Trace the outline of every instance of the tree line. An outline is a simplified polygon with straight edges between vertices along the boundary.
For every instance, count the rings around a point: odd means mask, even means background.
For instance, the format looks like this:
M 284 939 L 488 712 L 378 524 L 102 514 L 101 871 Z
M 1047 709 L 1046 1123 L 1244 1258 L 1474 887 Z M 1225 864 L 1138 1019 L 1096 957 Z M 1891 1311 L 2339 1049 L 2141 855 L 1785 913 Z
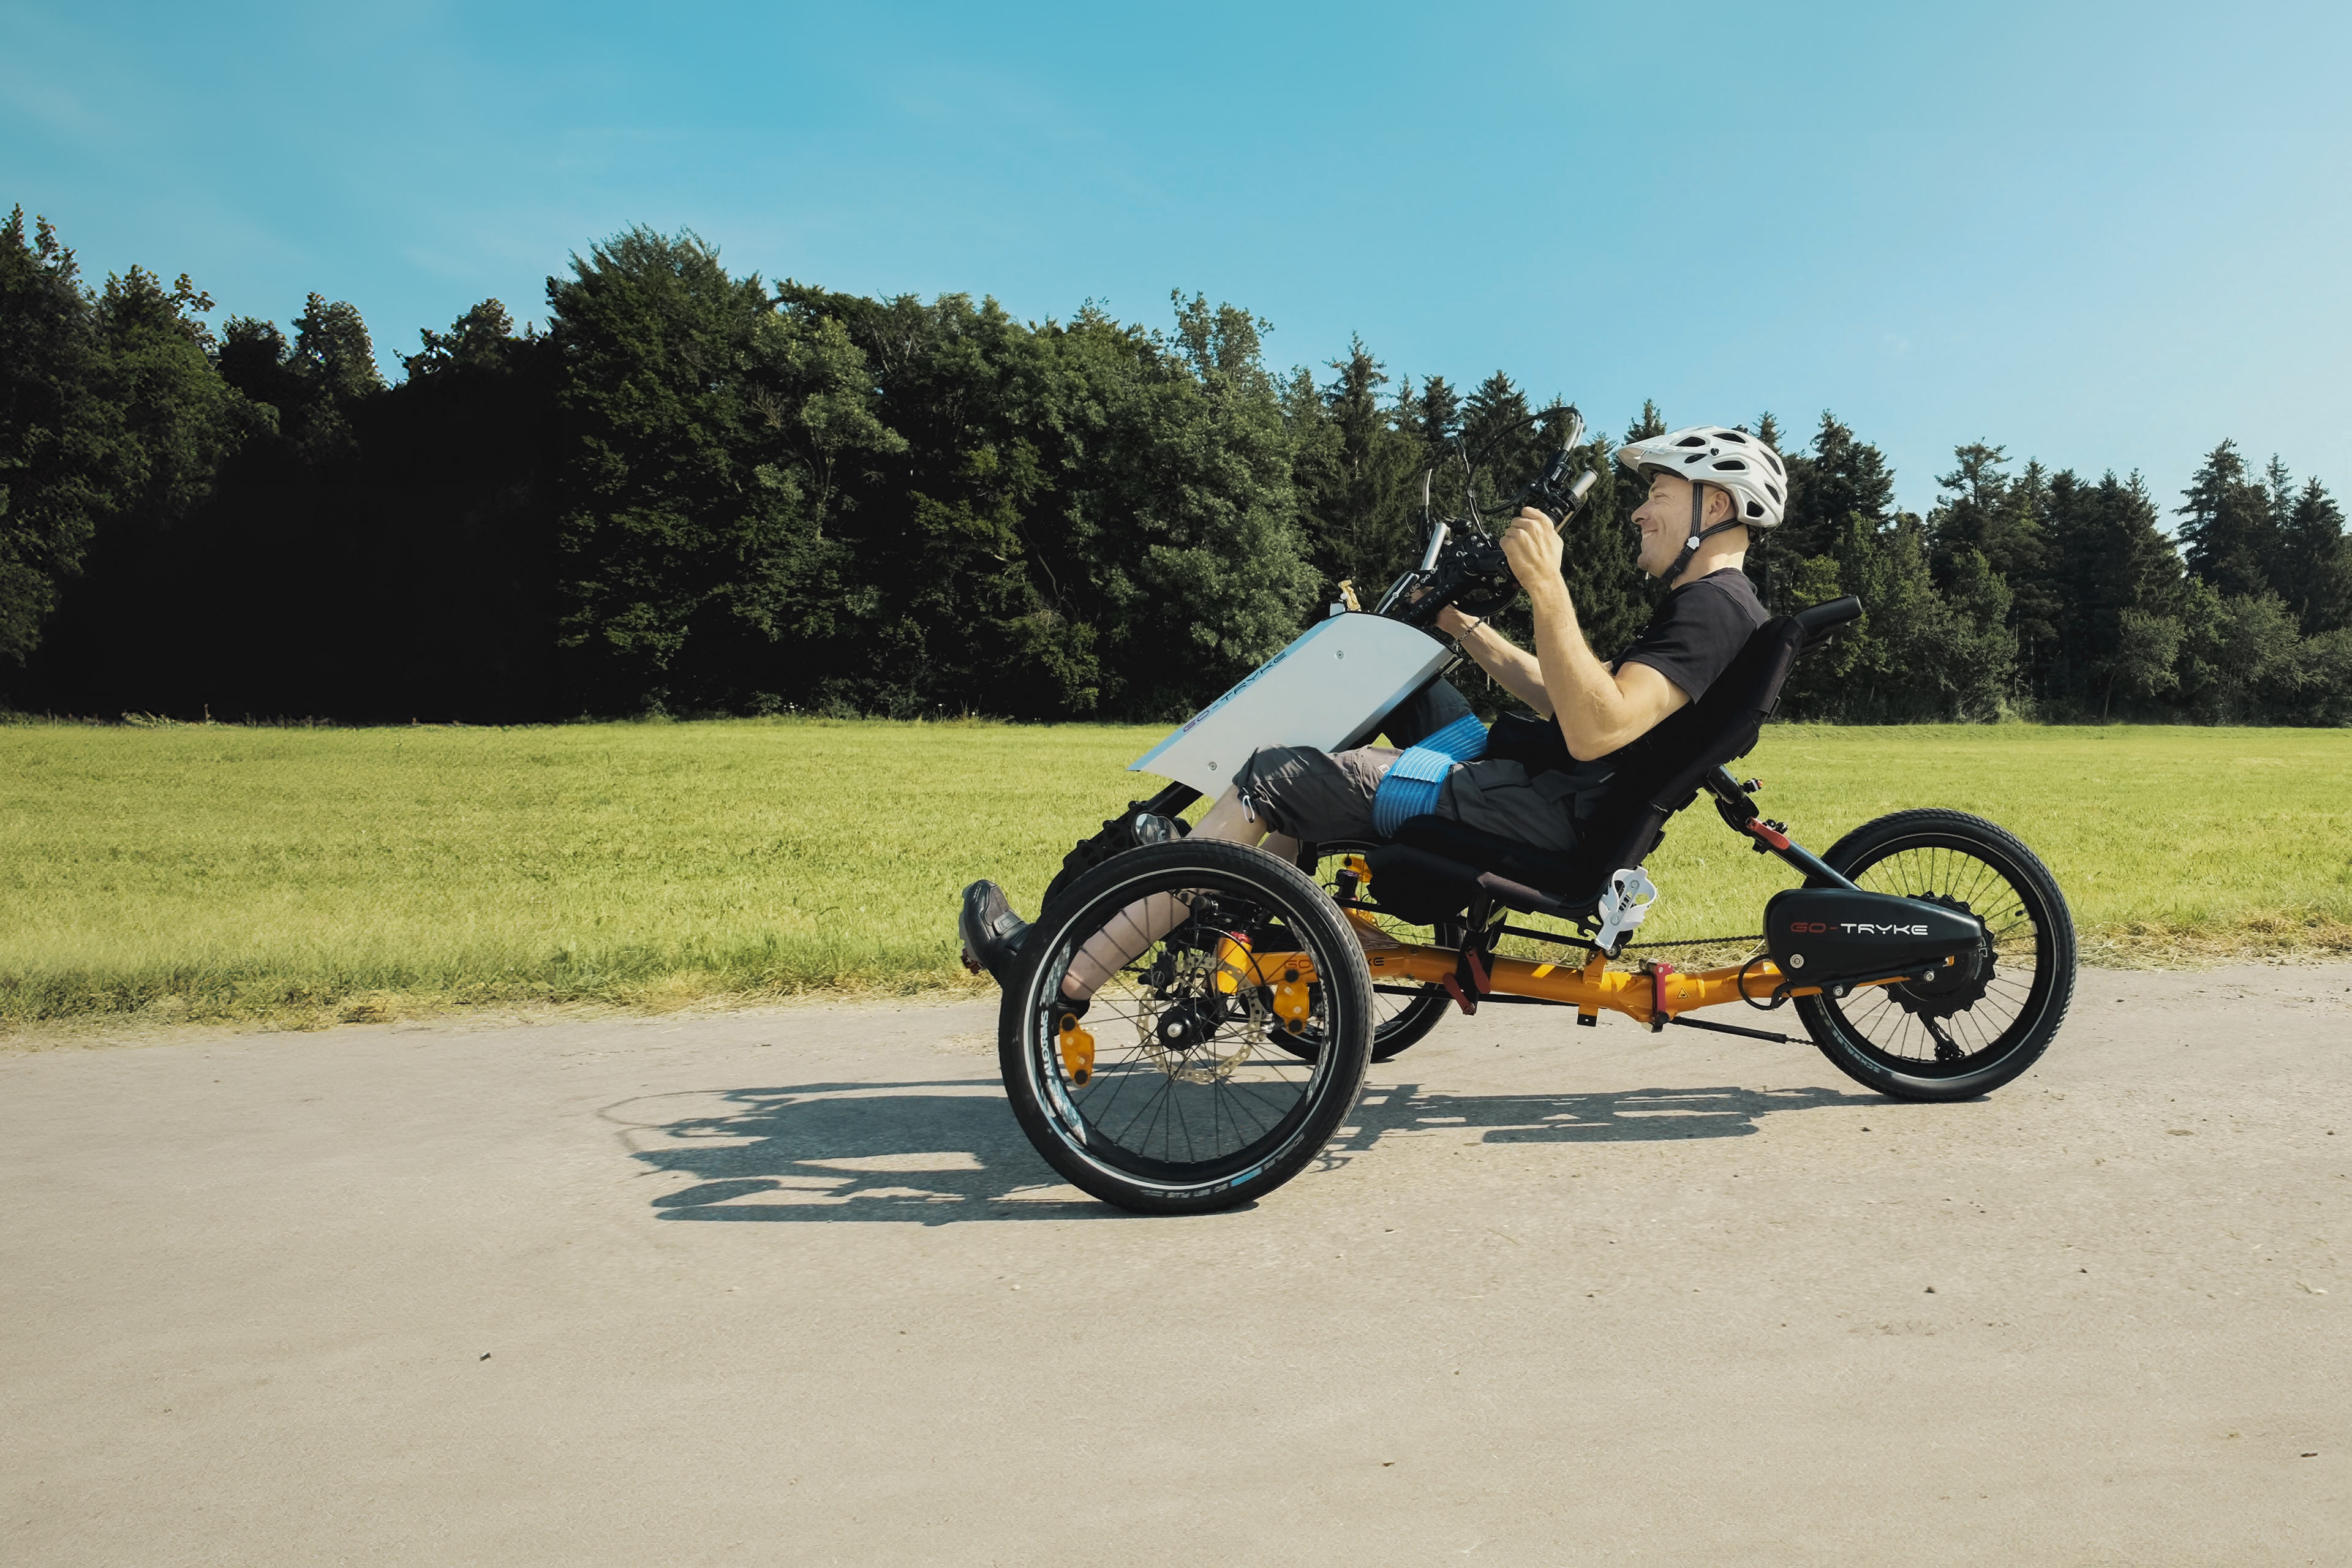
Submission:
M 1270 371 L 1259 318 L 1180 294 L 1165 330 L 1120 321 L 1089 302 L 1066 321 L 1016 321 L 992 300 L 876 299 L 730 274 L 704 241 L 635 227 L 597 245 L 547 287 L 548 326 L 520 329 L 494 300 L 422 338 L 387 385 L 358 310 L 313 294 L 289 326 L 233 314 L 214 332 L 209 296 L 136 267 L 91 289 L 53 227 L 17 210 L 0 229 L 0 701 L 25 710 L 491 722 L 617 714 L 720 712 L 1166 719 L 1194 709 L 1299 632 L 1347 578 L 1370 594 L 1416 552 L 1423 469 L 1436 462 L 1441 508 L 1464 501 L 1458 449 L 1488 447 L 1486 505 L 1534 471 L 1559 438 L 1559 416 L 1498 372 L 1465 392 L 1438 376 L 1394 378 L 1360 341 L 1321 370 Z M 1789 459 L 1790 517 L 1752 551 L 1748 568 L 1776 610 L 1858 594 L 1868 618 L 1798 672 L 1784 712 L 1861 722 L 2028 716 L 2342 724 L 2352 720 L 2352 543 L 2328 489 L 2219 444 L 2170 509 L 2134 477 L 2054 472 L 1982 443 L 1959 447 L 1926 516 L 1898 510 L 1885 455 L 1829 413 L 1794 442 L 1765 414 L 1751 426 Z M 1619 480 L 1599 439 L 1583 455 L 1603 477 L 1570 531 L 1569 574 L 1586 628 L 1605 654 L 1633 633 L 1654 600 L 1632 563 L 1635 485 Z M 1667 427 L 1646 405 L 1627 438 Z

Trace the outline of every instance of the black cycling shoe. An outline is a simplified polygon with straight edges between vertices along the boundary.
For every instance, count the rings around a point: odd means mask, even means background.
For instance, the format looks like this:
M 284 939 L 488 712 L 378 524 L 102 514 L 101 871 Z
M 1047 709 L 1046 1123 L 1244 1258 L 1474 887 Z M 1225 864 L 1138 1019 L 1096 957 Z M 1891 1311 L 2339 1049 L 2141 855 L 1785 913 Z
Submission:
M 1001 888 L 992 880 L 981 880 L 964 889 L 959 922 L 962 963 L 971 973 L 987 972 L 1002 986 L 1006 983 L 1031 927 L 1013 911 Z

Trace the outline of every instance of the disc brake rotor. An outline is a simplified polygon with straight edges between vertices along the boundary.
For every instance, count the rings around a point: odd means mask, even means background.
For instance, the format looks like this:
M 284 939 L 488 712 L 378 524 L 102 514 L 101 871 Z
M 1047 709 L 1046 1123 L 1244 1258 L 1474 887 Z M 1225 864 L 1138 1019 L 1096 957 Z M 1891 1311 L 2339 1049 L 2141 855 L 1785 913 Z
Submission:
M 1151 1066 L 1173 1080 L 1210 1085 L 1228 1079 L 1265 1043 L 1266 1010 L 1254 986 L 1238 985 L 1229 997 L 1217 984 L 1223 970 L 1213 953 L 1194 951 L 1163 954 L 1147 978 L 1160 1000 L 1139 1007 L 1135 1019 L 1140 1053 Z M 1221 1053 L 1216 1047 L 1216 1036 L 1236 1012 L 1242 1016 L 1234 1050 Z

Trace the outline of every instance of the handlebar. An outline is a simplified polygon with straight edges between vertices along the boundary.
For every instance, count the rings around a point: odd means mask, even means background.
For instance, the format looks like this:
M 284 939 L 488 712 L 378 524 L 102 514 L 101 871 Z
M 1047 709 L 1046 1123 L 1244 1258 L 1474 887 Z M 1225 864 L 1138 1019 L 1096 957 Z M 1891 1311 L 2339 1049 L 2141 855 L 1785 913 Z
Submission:
M 1507 605 L 1518 590 L 1498 543 L 1485 530 L 1476 498 L 1476 463 L 1464 456 L 1468 517 L 1448 521 L 1435 517 L 1430 508 L 1435 465 L 1423 475 L 1423 515 L 1428 533 L 1419 563 L 1398 579 L 1375 607 L 1374 613 L 1426 628 L 1444 606 L 1454 603 L 1472 614 L 1488 615 Z M 1544 468 L 1510 504 L 1509 512 L 1535 504 L 1563 527 L 1581 507 L 1601 476 L 1589 468 L 1569 480 L 1585 426 L 1580 416 L 1570 406 L 1565 439 Z M 1553 408 L 1531 418 L 1548 418 L 1559 411 Z

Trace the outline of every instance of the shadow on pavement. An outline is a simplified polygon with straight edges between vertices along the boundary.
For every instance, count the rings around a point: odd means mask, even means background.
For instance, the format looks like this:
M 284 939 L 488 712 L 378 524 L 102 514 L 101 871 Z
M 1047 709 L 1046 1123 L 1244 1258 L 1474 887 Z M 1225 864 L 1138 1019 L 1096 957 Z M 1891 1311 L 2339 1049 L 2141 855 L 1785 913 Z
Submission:
M 1419 1084 L 1370 1085 L 1354 1118 L 1327 1147 L 1330 1153 L 1361 1152 L 1383 1137 L 1463 1131 L 1483 1131 L 1482 1143 L 1648 1142 L 1749 1135 L 1758 1130 L 1757 1119 L 1769 1112 L 1845 1104 L 1878 1103 L 1878 1097 L 1814 1088 L 1774 1091 L 1723 1087 L 1633 1089 L 1601 1093 L 1545 1093 L 1509 1095 L 1456 1095 L 1424 1089 Z
M 981 1220 L 1137 1218 L 1078 1194 L 1059 1180 L 1023 1137 L 994 1077 L 935 1080 L 820 1083 L 656 1097 L 622 1102 L 604 1113 L 625 1128 L 632 1155 L 652 1173 L 698 1178 L 650 1200 L 662 1219 L 713 1221 L 885 1220 L 932 1224 Z M 1764 1091 L 1727 1087 L 1637 1089 L 1601 1093 L 1456 1095 L 1425 1090 L 1414 1084 L 1375 1085 L 1321 1156 L 1324 1168 L 1346 1163 L 1386 1139 L 1473 1132 L 1486 1144 L 1648 1142 L 1746 1136 L 1767 1113 L 1879 1101 L 1874 1096 L 1817 1089 Z

